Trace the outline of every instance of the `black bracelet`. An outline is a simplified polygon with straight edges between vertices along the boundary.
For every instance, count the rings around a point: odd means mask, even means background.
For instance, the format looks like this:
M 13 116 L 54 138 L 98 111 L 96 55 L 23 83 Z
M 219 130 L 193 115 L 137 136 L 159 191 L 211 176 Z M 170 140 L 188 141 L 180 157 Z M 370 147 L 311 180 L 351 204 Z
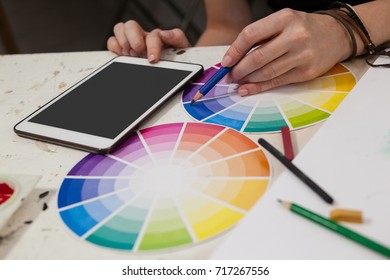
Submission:
M 373 67 L 383 67 L 390 68 L 390 63 L 378 64 L 374 62 L 375 57 L 380 56 L 386 56 L 390 58 L 390 41 L 385 42 L 377 46 L 373 43 L 368 31 L 355 10 L 350 4 L 338 1 L 332 3 L 329 8 L 348 22 L 347 24 L 351 26 L 357 31 L 363 42 L 368 53 L 365 56 L 366 63 Z
M 355 10 L 350 4 L 338 1 L 336 1 L 331 4 L 329 8 L 332 9 L 337 9 L 342 12 L 343 12 L 351 19 L 352 19 L 359 34 L 362 38 L 361 38 L 364 43 L 367 50 L 369 54 L 374 54 L 376 46 L 375 45 L 372 41 L 368 31 Z

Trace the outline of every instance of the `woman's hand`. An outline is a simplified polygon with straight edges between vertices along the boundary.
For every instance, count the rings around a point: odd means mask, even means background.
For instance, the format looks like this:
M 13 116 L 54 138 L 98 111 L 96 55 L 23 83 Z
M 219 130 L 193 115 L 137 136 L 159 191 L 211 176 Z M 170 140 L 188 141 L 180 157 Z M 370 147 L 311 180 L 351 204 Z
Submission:
M 156 62 L 160 60 L 162 50 L 168 47 L 179 48 L 186 48 L 191 46 L 183 31 L 177 28 L 170 30 L 155 29 L 147 33 L 135 20 L 131 20 L 124 23 L 117 23 L 114 27 L 114 36 L 110 37 L 107 42 L 107 48 L 119 55 L 142 56 L 146 56 L 150 62 Z
M 322 74 L 331 68 L 337 63 L 348 58 L 353 50 L 349 35 L 342 25 L 335 19 L 327 15 L 314 14 L 301 12 L 289 9 L 284 9 L 265 18 L 259 20 L 245 27 L 227 51 L 222 61 L 223 66 L 235 66 L 229 74 L 232 80 L 239 83 L 238 94 L 242 96 L 262 92 L 280 86 L 312 79 Z M 248 52 L 254 45 L 260 45 L 249 53 Z M 358 47 L 362 49 L 362 43 L 358 41 Z

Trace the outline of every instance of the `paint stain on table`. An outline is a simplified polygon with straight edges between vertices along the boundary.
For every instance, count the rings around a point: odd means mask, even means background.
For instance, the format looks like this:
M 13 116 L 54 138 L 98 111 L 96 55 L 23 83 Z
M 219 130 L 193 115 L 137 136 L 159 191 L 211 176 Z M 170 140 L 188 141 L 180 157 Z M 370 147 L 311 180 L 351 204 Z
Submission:
M 6 183 L 0 183 L 0 205 L 4 204 L 14 193 L 14 189 Z

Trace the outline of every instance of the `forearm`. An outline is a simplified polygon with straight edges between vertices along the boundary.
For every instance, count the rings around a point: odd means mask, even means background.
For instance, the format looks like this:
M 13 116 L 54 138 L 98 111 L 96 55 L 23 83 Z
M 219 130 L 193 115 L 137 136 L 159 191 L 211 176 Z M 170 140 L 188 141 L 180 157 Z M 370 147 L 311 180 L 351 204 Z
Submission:
M 237 29 L 238 30 L 223 30 L 216 28 L 208 28 L 201 35 L 196 43 L 196 46 L 203 46 L 230 45 L 235 39 L 241 30 Z
M 252 15 L 247 0 L 205 0 L 206 18 L 206 26 L 205 30 L 197 42 L 195 46 L 220 45 L 226 45 L 231 44 L 244 27 L 252 22 Z

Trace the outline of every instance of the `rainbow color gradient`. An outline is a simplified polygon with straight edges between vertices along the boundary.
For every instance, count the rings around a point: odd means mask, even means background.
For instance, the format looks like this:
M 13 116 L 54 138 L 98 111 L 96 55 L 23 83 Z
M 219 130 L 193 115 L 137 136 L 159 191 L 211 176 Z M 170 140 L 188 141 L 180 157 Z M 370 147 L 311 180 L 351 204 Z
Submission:
M 264 133 L 279 132 L 283 126 L 288 126 L 291 130 L 305 127 L 327 119 L 334 111 L 348 94 L 357 82 L 353 73 L 342 64 L 338 64 L 326 73 L 319 77 L 310 81 L 278 87 L 263 93 L 242 97 L 236 93 L 237 84 L 229 83 L 226 76 L 205 96 L 192 105 L 190 103 L 198 90 L 209 78 L 217 72 L 222 65 L 218 64 L 205 70 L 199 78 L 183 91 L 182 98 L 182 103 L 185 110 L 193 119 L 203 122 L 223 125 L 245 133 Z
M 249 138 L 236 130 L 218 125 L 195 122 L 163 124 L 143 129 L 134 133 L 114 152 L 108 155 L 90 154 L 73 167 L 62 183 L 58 195 L 58 208 L 60 217 L 68 228 L 81 239 L 100 246 L 134 252 L 146 252 L 176 248 L 193 244 L 209 239 L 223 233 L 238 222 L 264 194 L 269 184 L 271 173 L 270 163 L 261 148 Z

